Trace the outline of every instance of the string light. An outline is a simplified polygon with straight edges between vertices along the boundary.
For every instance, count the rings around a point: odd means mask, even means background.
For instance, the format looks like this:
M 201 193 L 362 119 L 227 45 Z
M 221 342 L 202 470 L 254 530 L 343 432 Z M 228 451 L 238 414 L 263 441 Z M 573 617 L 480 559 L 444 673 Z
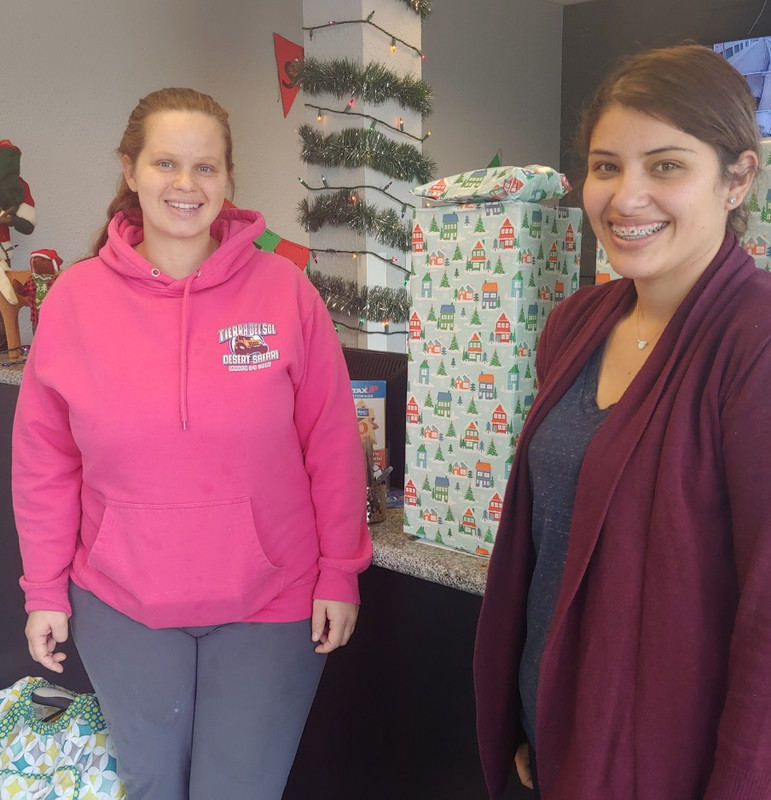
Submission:
M 401 116 L 398 121 L 398 125 L 399 129 L 400 132 L 404 132 L 404 120 Z
M 344 250 L 332 248 L 320 249 L 318 248 L 312 251 L 315 263 L 319 263 L 317 255 L 319 253 L 330 255 L 339 255 L 354 256 L 354 252 L 357 255 L 366 255 L 374 257 L 382 261 L 388 265 L 394 267 L 407 274 L 405 281 L 409 281 L 410 270 L 403 267 L 398 263 L 398 259 L 393 258 L 389 259 L 376 252 L 367 250 Z
M 373 11 L 364 19 L 338 20 L 330 20 L 326 25 L 304 26 L 302 29 L 309 32 L 312 41 L 314 31 L 319 30 L 327 29 L 333 26 L 340 26 L 354 24 L 366 24 L 370 25 L 391 39 L 390 48 L 391 52 L 395 54 L 397 42 L 405 46 L 414 52 L 422 59 L 425 60 L 425 55 L 422 50 L 413 45 L 390 32 L 372 21 L 375 12 Z
M 305 103 L 306 108 L 317 110 L 317 122 L 321 122 L 323 118 L 323 112 L 332 113 L 344 113 L 350 116 L 355 116 L 365 118 L 371 120 L 368 130 L 375 130 L 377 123 L 395 132 L 400 133 L 416 141 L 423 142 L 433 133 L 429 130 L 426 135 L 422 137 L 414 135 L 400 128 L 374 117 L 368 114 L 355 111 L 351 111 L 351 103 L 347 104 L 343 110 L 321 107 L 309 103 Z
M 385 187 L 374 186 L 376 185 L 365 184 L 354 186 L 334 186 L 327 184 L 322 175 L 322 180 L 323 186 L 313 186 L 304 184 L 309 191 L 323 191 L 327 189 L 332 190 L 346 190 L 350 191 L 361 190 L 373 190 L 381 193 L 393 200 L 397 199 L 390 193 L 386 191 L 394 181 L 390 181 Z M 407 207 L 415 208 L 414 204 L 404 203 L 401 205 L 402 211 L 402 217 L 405 215 Z
M 306 188 L 310 188 L 306 182 L 302 177 L 298 177 L 298 180 L 301 184 L 303 186 Z

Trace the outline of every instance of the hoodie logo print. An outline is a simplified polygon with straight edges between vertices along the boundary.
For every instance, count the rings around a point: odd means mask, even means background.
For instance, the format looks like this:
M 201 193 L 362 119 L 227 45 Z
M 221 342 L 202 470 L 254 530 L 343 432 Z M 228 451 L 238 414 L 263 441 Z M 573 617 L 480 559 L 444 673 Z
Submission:
M 280 357 L 279 350 L 272 347 L 266 338 L 276 334 L 276 324 L 267 322 L 251 322 L 232 325 L 218 331 L 219 343 L 227 345 L 227 352 L 222 354 L 222 363 L 231 372 L 258 370 L 271 367 L 273 362 Z

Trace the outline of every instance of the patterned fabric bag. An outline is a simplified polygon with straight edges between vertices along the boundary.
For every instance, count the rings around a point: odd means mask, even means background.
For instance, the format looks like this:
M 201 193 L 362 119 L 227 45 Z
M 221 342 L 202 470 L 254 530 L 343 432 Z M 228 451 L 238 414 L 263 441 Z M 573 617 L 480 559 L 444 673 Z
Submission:
M 104 720 L 94 694 L 73 694 L 54 686 L 41 678 L 26 677 L 0 693 L 0 800 L 105 800 L 125 797 L 125 790 L 116 773 L 116 761 Z M 54 697 L 40 697 L 46 693 Z

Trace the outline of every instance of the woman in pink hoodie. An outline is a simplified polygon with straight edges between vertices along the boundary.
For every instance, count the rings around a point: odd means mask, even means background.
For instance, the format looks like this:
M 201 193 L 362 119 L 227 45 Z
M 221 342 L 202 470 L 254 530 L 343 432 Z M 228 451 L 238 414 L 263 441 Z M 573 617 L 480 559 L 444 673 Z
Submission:
M 260 213 L 225 206 L 234 171 L 228 115 L 212 98 L 189 89 L 165 89 L 146 96 L 132 113 L 119 149 L 124 178 L 92 257 L 65 270 L 51 291 L 26 366 L 16 414 L 13 447 L 13 494 L 24 567 L 28 645 L 34 660 L 59 673 L 64 655 L 55 651 L 72 624 L 75 641 L 110 727 L 130 800 L 192 800 L 215 797 L 280 798 L 327 653 L 347 643 L 355 624 L 359 600 L 357 579 L 372 557 L 365 512 L 364 467 L 347 371 L 334 327 L 319 294 L 295 264 L 253 246 L 266 226 Z

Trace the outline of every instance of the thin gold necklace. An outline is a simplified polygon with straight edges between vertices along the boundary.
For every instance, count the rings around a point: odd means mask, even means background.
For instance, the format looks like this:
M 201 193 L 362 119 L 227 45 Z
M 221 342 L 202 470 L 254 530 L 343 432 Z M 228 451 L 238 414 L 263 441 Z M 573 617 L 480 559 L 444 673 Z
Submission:
M 664 328 L 662 328 L 648 339 L 642 339 L 640 336 L 640 316 L 639 301 L 636 305 L 636 310 L 637 346 L 639 350 L 643 350 L 660 335 Z

